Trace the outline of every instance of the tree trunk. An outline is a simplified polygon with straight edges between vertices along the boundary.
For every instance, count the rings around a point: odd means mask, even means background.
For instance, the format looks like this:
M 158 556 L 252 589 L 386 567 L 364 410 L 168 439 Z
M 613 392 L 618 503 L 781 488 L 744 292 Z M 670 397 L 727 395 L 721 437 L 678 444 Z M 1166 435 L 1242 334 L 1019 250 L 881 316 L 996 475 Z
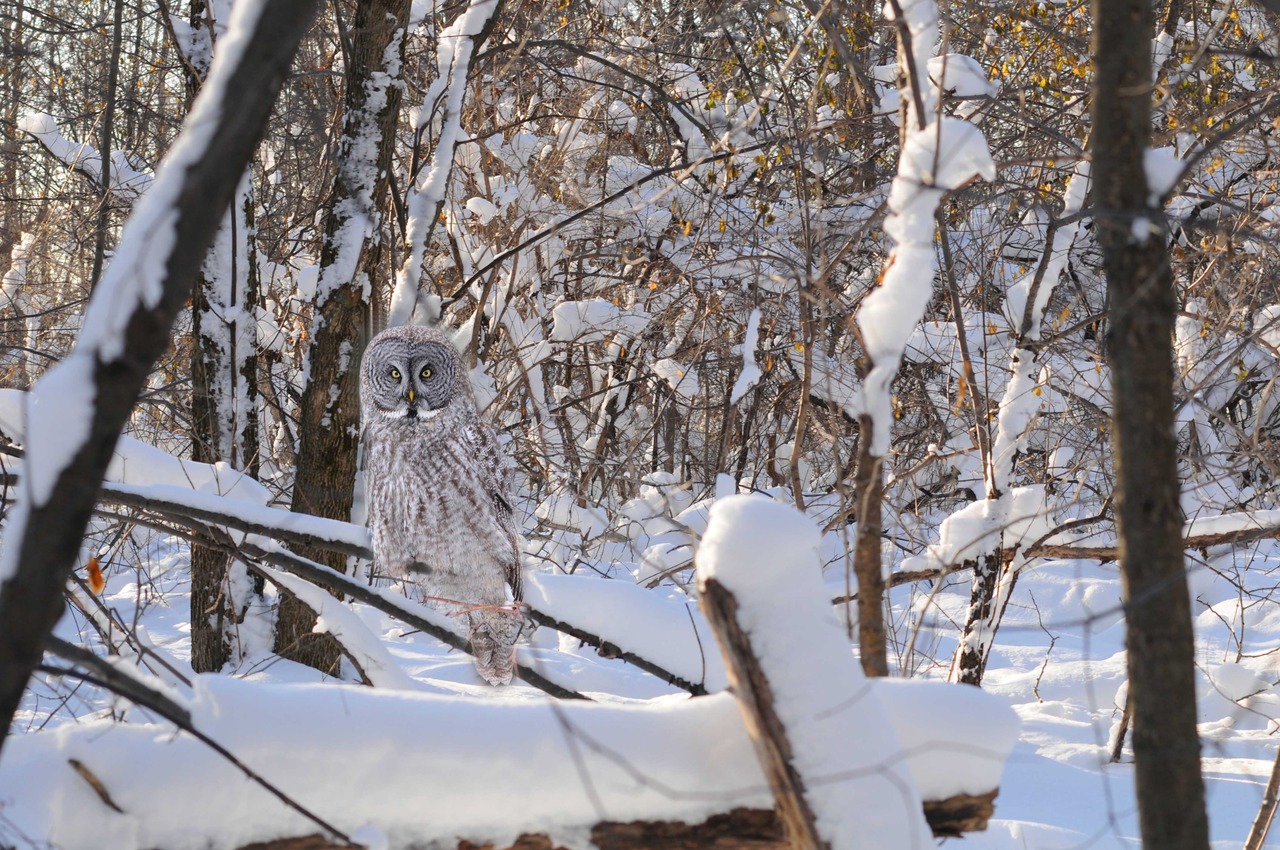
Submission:
M 858 589 L 858 628 L 861 665 L 866 676 L 888 676 L 886 631 L 883 610 L 885 586 L 881 556 L 883 485 L 883 459 L 872 454 L 870 448 L 872 426 L 871 417 L 862 414 L 859 418 L 858 456 L 855 470 L 854 493 L 857 522 L 854 553 L 854 568 Z
M 368 339 L 370 292 L 382 288 L 377 278 L 384 250 L 379 237 L 381 213 L 386 201 L 392 151 L 402 95 L 388 67 L 399 63 L 410 5 L 406 0 L 359 0 L 350 32 L 350 62 L 346 85 L 346 109 L 337 173 L 329 202 L 311 344 L 308 352 L 309 380 L 303 391 L 299 415 L 299 442 L 292 505 L 294 511 L 340 520 L 351 519 L 359 442 L 359 361 Z M 326 635 L 313 635 L 314 613 L 299 601 L 287 596 L 280 604 L 275 650 L 287 658 L 327 671 L 333 671 L 340 655 L 337 643 Z M 318 550 L 300 553 L 345 573 L 346 557 Z M 377 145 L 371 162 L 369 154 L 371 141 Z
M 10 6 L 9 20 L 0 23 L 0 48 L 6 56 L 6 73 L 0 76 L 0 103 L 4 103 L 0 129 L 0 277 L 8 270 L 11 253 L 20 236 L 23 227 L 22 206 L 16 202 L 18 165 L 18 154 L 23 134 L 16 126 L 21 108 L 21 95 L 28 75 L 24 39 L 25 1 L 19 0 Z
M 258 276 L 253 237 L 253 197 L 249 172 L 245 174 L 199 274 L 192 298 L 192 459 L 206 463 L 224 462 L 257 476 L 257 404 L 256 319 L 252 312 L 258 301 Z M 229 593 L 227 555 L 201 546 L 191 547 L 191 662 L 196 673 L 221 670 L 233 657 L 232 627 L 244 615 Z M 201 88 L 207 68 L 195 62 L 186 62 L 188 109 Z M 212 41 L 204 0 L 193 0 L 189 12 L 191 27 Z
M 1094 87 L 1092 148 L 1097 230 L 1104 257 L 1111 307 L 1108 353 L 1112 375 L 1112 442 L 1116 471 L 1116 509 L 1127 618 L 1127 639 L 1137 796 L 1143 845 L 1148 850 L 1208 848 L 1208 836 L 1196 719 L 1192 622 L 1184 564 L 1173 410 L 1173 336 L 1176 306 L 1163 215 L 1150 197 L 1143 163 L 1150 136 L 1153 12 L 1150 0 L 1094 0 Z

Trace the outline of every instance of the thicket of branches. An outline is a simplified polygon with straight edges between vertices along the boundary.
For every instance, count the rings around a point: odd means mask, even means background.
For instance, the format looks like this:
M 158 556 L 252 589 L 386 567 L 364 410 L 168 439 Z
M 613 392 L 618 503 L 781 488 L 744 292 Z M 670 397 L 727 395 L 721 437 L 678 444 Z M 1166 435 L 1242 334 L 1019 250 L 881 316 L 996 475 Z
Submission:
M 770 491 L 847 535 L 845 556 L 833 563 L 855 595 L 855 521 L 871 516 L 858 462 L 869 433 L 859 390 L 868 364 L 856 315 L 884 273 L 892 242 L 882 229 L 909 108 L 901 102 L 898 32 L 874 2 L 476 3 L 359 2 L 328 4 L 307 36 L 193 300 L 130 421 L 131 433 L 171 451 L 253 472 L 284 506 L 359 521 L 353 366 L 369 336 L 389 320 L 437 321 L 458 332 L 481 396 L 517 463 L 532 557 L 550 571 L 631 569 L 640 583 L 688 582 L 700 500 L 735 486 Z M 871 545 L 904 586 L 887 599 L 889 666 L 912 671 L 935 665 L 976 684 L 1015 581 L 1019 544 L 927 554 L 945 519 L 968 504 L 1033 487 L 1047 523 L 1110 539 L 1113 481 L 1107 425 L 1111 407 L 1104 353 L 1109 304 L 1093 220 L 1082 162 L 1090 134 L 1090 14 L 1082 5 L 991 2 L 943 4 L 940 46 L 927 71 L 942 93 L 934 110 L 979 126 L 998 166 L 995 177 L 948 191 L 936 214 L 936 278 L 892 389 L 892 440 L 883 471 L 883 532 Z M 1153 179 L 1170 216 L 1169 242 L 1178 297 L 1177 430 L 1187 515 L 1276 508 L 1280 483 L 1276 213 L 1276 29 L 1253 5 L 1171 1 L 1154 37 Z M 24 389 L 74 344 L 85 301 L 199 87 L 226 11 L 219 3 L 51 2 L 5 6 L 0 84 L 0 257 L 3 384 Z M 930 624 L 918 641 L 914 576 L 966 584 L 977 566 L 969 623 Z M 234 622 L 249 604 L 225 553 L 213 553 L 209 594 Z M 1037 415 L 1002 437 L 1000 408 L 1017 373 Z M 216 670 L 237 648 L 217 629 L 203 664 Z M 292 653 L 309 629 L 304 611 L 280 649 Z M 121 530 L 106 521 L 94 528 L 108 552 Z M 1053 295 L 1028 332 L 1036 288 Z M 310 647 L 310 663 L 332 664 L 332 650 Z M 312 554 L 343 570 L 345 555 Z

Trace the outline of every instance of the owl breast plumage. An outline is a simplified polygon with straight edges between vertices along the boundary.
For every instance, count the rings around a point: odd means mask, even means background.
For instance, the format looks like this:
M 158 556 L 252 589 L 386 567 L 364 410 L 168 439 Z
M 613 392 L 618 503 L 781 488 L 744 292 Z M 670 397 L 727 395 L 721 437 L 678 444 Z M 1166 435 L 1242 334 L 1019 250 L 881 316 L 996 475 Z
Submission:
M 377 568 L 384 573 L 411 578 L 440 607 L 466 621 L 477 670 L 491 684 L 507 683 L 514 672 L 514 648 L 522 623 L 509 604 L 508 586 L 514 599 L 520 599 L 519 536 L 511 510 L 501 449 L 492 428 L 478 413 L 464 364 L 448 338 L 434 328 L 398 327 L 375 336 L 365 353 L 361 369 L 361 403 L 365 451 L 368 518 Z

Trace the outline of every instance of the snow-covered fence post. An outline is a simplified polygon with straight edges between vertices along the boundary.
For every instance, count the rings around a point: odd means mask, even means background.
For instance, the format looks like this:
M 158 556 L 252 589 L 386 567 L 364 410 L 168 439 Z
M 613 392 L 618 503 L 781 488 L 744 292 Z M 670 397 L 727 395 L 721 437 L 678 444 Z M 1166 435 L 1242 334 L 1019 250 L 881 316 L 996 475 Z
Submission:
M 796 509 L 759 496 L 731 496 L 716 503 L 696 559 L 702 606 L 721 646 L 731 686 L 775 796 L 778 812 L 792 847 L 838 850 L 857 848 L 922 848 L 931 844 L 931 831 L 924 818 L 921 798 L 903 760 L 897 734 L 851 652 L 822 585 L 818 551 L 821 535 L 816 526 Z
M 0 562 L 0 737 L 7 733 L 27 682 L 41 657 L 44 642 L 64 610 L 63 587 L 76 558 L 98 489 L 120 434 L 156 358 L 171 344 L 170 328 L 188 298 L 201 263 L 261 134 L 294 52 L 316 9 L 316 0 L 274 0 L 270 3 L 237 3 L 222 52 L 161 173 L 129 217 L 113 259 L 93 295 L 75 349 L 39 381 L 28 399 L 26 459 L 19 500 L 9 515 Z
M 983 134 L 976 126 L 959 118 L 937 115 L 938 91 L 929 81 L 928 63 L 935 50 L 938 33 L 938 12 L 935 0 L 889 0 L 884 9 L 895 22 L 899 44 L 899 95 L 904 108 L 902 149 L 897 174 L 891 187 L 884 230 L 896 243 L 884 266 L 880 286 L 865 298 L 856 316 L 867 366 L 858 416 L 860 431 L 855 482 L 858 524 L 855 545 L 855 571 L 858 577 L 860 627 L 864 648 L 870 643 L 875 653 L 864 653 L 863 668 L 882 676 L 887 670 L 880 605 L 883 587 L 880 545 L 883 478 L 883 461 L 890 449 L 890 426 L 894 419 L 891 385 L 898 372 L 907 343 L 930 301 L 937 264 L 934 248 L 935 213 L 945 193 L 979 177 L 994 180 L 995 168 Z

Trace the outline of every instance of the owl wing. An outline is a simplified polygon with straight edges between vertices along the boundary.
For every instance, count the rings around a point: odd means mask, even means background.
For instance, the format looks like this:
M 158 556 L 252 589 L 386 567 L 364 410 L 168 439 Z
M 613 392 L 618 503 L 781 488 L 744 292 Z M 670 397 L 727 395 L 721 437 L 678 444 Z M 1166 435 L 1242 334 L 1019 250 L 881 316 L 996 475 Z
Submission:
M 477 421 L 467 428 L 466 437 L 473 445 L 481 473 L 482 486 L 492 502 L 498 519 L 510 540 L 511 552 L 506 568 L 506 579 L 516 600 L 522 600 L 522 581 L 520 565 L 518 536 L 502 449 L 496 434 L 491 426 L 482 420 Z

